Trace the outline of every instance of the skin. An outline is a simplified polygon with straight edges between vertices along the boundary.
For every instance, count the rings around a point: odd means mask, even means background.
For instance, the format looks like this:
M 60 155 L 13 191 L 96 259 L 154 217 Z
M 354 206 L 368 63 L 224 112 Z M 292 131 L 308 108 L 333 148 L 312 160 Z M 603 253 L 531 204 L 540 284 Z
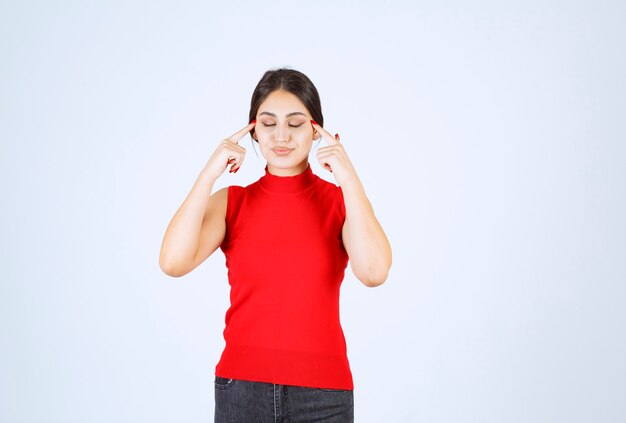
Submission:
M 185 275 L 209 257 L 222 244 L 226 229 L 225 221 L 227 198 L 227 186 L 210 195 L 214 184 L 230 164 L 230 172 L 236 172 L 241 166 L 245 157 L 245 149 L 238 144 L 242 137 L 253 130 L 253 138 L 258 141 L 262 155 L 266 159 L 269 173 L 279 176 L 294 176 L 306 169 L 313 141 L 321 137 L 327 145 L 318 149 L 316 158 L 323 167 L 332 173 L 337 183 L 342 189 L 346 211 L 346 217 L 342 230 L 342 238 L 354 275 L 367 287 L 379 286 L 386 280 L 391 264 L 391 248 L 388 240 L 376 217 L 359 178 L 338 136 L 332 136 L 327 130 L 312 122 L 312 117 L 302 102 L 294 94 L 280 90 L 271 93 L 259 107 L 257 119 L 220 143 L 199 175 L 191 191 L 172 219 L 166 231 L 160 253 L 160 267 L 168 275 L 178 277 Z M 277 155 L 274 149 L 292 149 L 288 155 Z
M 253 138 L 258 141 L 261 152 L 267 162 L 269 173 L 280 176 L 291 176 L 301 173 L 307 168 L 308 158 L 314 139 L 320 137 L 310 124 L 312 117 L 302 102 L 294 95 L 288 92 L 280 90 L 270 93 L 260 106 L 256 118 L 257 122 L 254 131 Z M 291 153 L 286 156 L 277 155 L 272 149 L 290 149 Z

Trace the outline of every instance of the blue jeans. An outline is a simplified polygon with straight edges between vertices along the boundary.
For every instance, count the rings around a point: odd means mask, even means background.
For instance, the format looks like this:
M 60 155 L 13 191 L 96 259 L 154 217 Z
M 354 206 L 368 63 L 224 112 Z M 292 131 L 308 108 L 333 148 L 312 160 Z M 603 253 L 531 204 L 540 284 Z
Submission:
M 315 422 L 334 423 L 354 423 L 354 415 L 353 391 L 303 387 L 223 378 L 215 376 L 215 423 L 311 423 Z

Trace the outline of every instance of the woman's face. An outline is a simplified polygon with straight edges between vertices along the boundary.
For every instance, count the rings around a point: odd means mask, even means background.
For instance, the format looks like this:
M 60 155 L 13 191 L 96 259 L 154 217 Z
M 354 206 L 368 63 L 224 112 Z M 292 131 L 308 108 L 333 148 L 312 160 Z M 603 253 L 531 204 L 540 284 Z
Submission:
M 309 155 L 314 137 L 314 132 L 310 122 L 312 118 L 309 112 L 302 102 L 294 95 L 281 89 L 269 94 L 259 107 L 256 117 L 257 122 L 254 129 L 262 153 L 268 164 L 268 171 L 272 174 L 282 176 L 291 176 L 302 172 L 306 169 Z

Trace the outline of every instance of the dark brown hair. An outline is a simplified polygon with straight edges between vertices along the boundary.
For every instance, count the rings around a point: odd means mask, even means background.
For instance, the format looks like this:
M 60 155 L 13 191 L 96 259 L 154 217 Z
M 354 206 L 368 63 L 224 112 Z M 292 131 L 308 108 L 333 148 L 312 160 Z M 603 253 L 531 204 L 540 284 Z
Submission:
M 278 68 L 280 69 L 270 70 L 265 73 L 257 85 L 252 96 L 249 117 L 249 122 L 256 119 L 256 115 L 260 106 L 270 93 L 277 90 L 284 90 L 296 96 L 305 106 L 313 118 L 319 125 L 323 126 L 324 119 L 322 114 L 320 98 L 317 89 L 309 78 L 304 74 L 296 70 L 285 68 Z M 251 133 L 253 140 L 255 134 L 253 129 Z

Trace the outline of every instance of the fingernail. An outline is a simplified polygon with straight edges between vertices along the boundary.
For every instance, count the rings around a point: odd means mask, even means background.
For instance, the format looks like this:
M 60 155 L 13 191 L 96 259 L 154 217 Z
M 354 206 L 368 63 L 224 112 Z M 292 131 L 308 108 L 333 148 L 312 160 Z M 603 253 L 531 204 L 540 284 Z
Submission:
M 255 124 L 256 123 L 256 119 L 252 121 L 251 120 L 250 124 Z
M 313 120 L 311 120 L 311 123 L 315 125 L 318 125 L 317 122 L 316 122 Z
M 339 135 L 337 132 L 335 135 L 335 138 L 338 142 L 340 139 Z
M 240 168 L 239 167 L 235 169 L 233 173 L 237 173 L 237 172 Z

